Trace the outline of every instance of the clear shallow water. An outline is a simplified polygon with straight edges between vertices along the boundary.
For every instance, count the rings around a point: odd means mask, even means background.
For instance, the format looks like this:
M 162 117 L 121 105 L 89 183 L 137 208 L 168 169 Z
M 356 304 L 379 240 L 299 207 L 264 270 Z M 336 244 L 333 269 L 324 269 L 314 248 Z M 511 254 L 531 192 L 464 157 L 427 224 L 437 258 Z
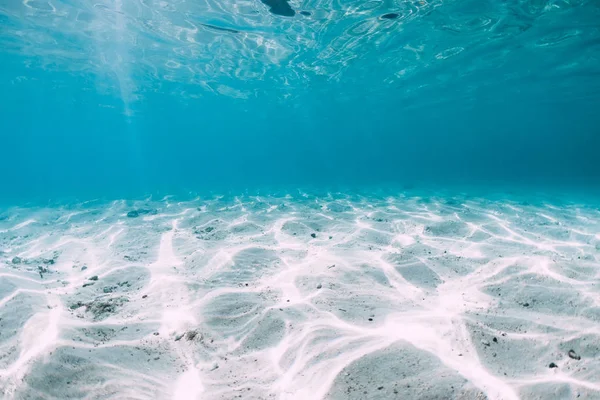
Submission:
M 0 0 L 0 346 L 0 397 L 10 399 L 425 399 L 600 399 L 599 331 L 600 233 L 598 199 L 600 184 L 600 4 L 596 1 L 258 1 L 154 1 Z
M 552 186 L 559 183 L 589 187 L 599 184 L 600 168 L 597 160 L 599 113 L 600 8 L 597 1 L 454 1 L 290 2 L 294 17 L 275 15 L 261 1 L 32 1 L 5 1 L 0 4 L 0 106 L 5 192 L 15 200 L 73 195 L 87 199 L 107 195 L 111 198 L 129 197 L 159 191 L 164 194 L 193 190 L 261 188 L 267 185 L 357 185 L 389 183 L 479 184 L 501 182 Z M 381 17 L 390 13 L 398 14 L 394 20 Z

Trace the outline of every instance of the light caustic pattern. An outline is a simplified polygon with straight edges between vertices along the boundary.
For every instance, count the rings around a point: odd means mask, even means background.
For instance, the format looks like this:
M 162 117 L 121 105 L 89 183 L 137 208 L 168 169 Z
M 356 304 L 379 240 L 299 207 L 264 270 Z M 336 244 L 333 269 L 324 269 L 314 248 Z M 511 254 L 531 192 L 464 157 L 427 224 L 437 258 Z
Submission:
M 314 196 L 303 193 L 276 197 L 221 197 L 180 201 L 174 198 L 136 202 L 88 203 L 58 207 L 9 209 L 0 214 L 0 385 L 4 399 L 233 399 L 534 399 L 600 399 L 600 211 L 590 206 L 443 197 Z
M 318 91 L 364 102 L 370 100 L 366 94 L 392 90 L 394 98 L 410 104 L 430 97 L 440 101 L 444 88 L 453 87 L 481 102 L 481 94 L 498 87 L 510 87 L 520 95 L 527 89 L 546 98 L 549 84 L 563 88 L 561 95 L 567 101 L 597 93 L 599 85 L 592 79 L 585 79 L 582 86 L 573 81 L 596 75 L 600 8 L 596 0 L 543 0 L 471 1 L 441 0 L 345 1 L 247 0 L 242 1 L 204 0 L 189 1 L 179 0 L 17 0 L 0 2 L 0 52 L 26 57 L 25 66 L 66 71 L 86 77 L 100 91 L 122 96 L 127 105 L 153 92 L 172 93 L 179 99 L 193 99 L 211 94 L 245 99 L 261 98 L 266 92 L 283 100 Z M 11 76 L 5 90 L 18 90 L 23 81 L 33 79 L 25 72 L 18 77 Z M 292 16 L 274 12 L 274 8 L 290 9 Z M 65 83 L 58 81 L 54 85 L 60 88 Z M 457 101 L 454 94 L 446 100 Z M 333 90 L 327 83 L 338 84 Z

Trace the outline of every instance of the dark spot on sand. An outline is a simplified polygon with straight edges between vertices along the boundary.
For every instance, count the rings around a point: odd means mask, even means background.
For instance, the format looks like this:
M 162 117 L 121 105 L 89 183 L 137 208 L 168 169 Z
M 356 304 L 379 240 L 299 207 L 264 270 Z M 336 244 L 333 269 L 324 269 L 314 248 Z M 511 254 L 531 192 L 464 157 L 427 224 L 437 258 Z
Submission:
M 573 349 L 569 350 L 568 355 L 571 359 L 578 360 L 582 359 L 581 358 Z
M 142 299 L 144 299 L 148 297 L 148 295 L 144 295 L 143 294 Z
M 295 11 L 291 7 L 287 1 L 288 0 L 261 0 L 262 3 L 269 7 L 269 11 L 273 14 L 281 16 L 289 17 L 293 17 L 295 15 Z
M 529 307 L 530 304 L 527 302 L 526 302 L 522 304 L 524 307 Z
M 83 286 L 84 288 L 90 286 L 94 285 L 95 282 L 91 282 L 83 284 Z
M 43 279 L 44 275 L 42 274 L 46 273 L 49 273 L 49 270 L 47 268 L 40 266 L 38 266 L 38 272 L 41 278 Z
M 98 276 L 93 276 L 88 279 L 92 281 L 96 281 L 98 280 Z
M 389 20 L 398 18 L 399 14 L 395 13 L 388 13 L 381 16 L 382 19 L 389 19 Z
M 557 364 L 556 364 L 553 362 L 549 364 L 549 368 L 558 368 Z
M 316 238 L 316 233 L 312 233 L 311 236 L 312 238 Z
M 101 319 L 106 317 L 110 314 L 114 313 L 120 307 L 125 303 L 128 302 L 128 299 L 124 297 L 119 297 L 103 300 L 97 299 L 90 303 L 86 304 L 88 310 L 93 314 L 95 319 Z
M 495 337 L 494 336 L 492 340 L 494 341 L 492 342 L 498 343 L 498 339 Z
M 378 390 L 383 390 L 384 388 L 385 387 L 382 386 L 378 387 Z
M 373 318 L 368 318 L 369 321 L 373 321 Z
M 319 283 L 317 286 L 317 289 L 321 289 L 322 288 L 322 284 Z
M 188 331 L 186 334 L 186 339 L 189 341 L 193 340 L 197 337 L 198 333 L 196 330 L 191 330 L 193 331 Z
M 20 257 L 15 257 L 12 259 L 12 263 L 15 264 L 21 264 L 22 260 Z
M 311 16 L 311 13 L 307 11 L 300 11 L 300 14 L 304 16 Z
M 86 304 L 78 300 L 78 302 L 71 304 L 69 308 L 72 310 L 74 310 L 84 306 Z

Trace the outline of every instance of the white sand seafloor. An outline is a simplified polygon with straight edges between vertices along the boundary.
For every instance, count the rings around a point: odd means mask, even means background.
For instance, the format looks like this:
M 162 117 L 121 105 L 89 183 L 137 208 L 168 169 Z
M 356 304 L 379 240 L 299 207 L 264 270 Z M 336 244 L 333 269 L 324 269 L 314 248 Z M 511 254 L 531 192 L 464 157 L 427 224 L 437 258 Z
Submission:
M 91 202 L 49 207 L 8 208 L 0 212 L 0 399 L 455 399 L 600 399 L 600 210 L 592 205 L 460 197 L 442 197 L 331 195 L 319 197 L 296 192 L 292 195 L 231 197 L 185 200 Z

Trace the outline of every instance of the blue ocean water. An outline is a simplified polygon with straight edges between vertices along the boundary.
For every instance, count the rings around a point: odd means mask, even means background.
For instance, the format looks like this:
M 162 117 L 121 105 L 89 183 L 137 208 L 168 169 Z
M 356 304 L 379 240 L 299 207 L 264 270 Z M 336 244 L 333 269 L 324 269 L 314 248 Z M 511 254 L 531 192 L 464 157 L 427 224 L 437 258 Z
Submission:
M 287 400 L 459 400 L 600 399 L 600 0 L 0 0 L 0 399 Z
M 0 2 L 0 113 L 2 199 L 10 202 L 71 196 L 79 198 L 139 196 L 148 193 L 179 193 L 190 191 L 257 189 L 262 187 L 435 185 L 576 186 L 589 190 L 600 183 L 600 24 L 600 3 L 594 0 L 418 1 L 242 1 L 5 0 Z

